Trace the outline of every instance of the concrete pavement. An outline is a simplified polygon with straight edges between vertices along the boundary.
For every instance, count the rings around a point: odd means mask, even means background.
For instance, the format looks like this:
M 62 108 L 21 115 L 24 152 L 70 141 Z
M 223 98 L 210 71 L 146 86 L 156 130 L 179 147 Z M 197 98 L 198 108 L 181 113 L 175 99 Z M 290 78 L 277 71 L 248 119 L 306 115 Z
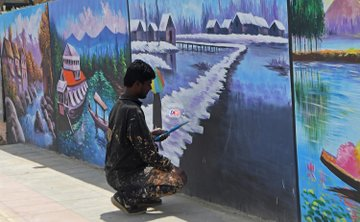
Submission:
M 219 222 L 223 221 L 232 222 L 248 222 L 261 221 L 260 219 L 246 215 L 236 210 L 213 204 L 181 194 L 163 198 L 163 204 L 155 208 L 149 208 L 147 213 L 142 215 L 126 215 L 111 204 L 110 198 L 113 194 L 113 190 L 106 183 L 104 174 L 102 170 L 81 161 L 27 144 L 18 144 L 0 146 L 0 222 L 21 221 L 41 222 L 64 221 L 70 222 L 93 221 L 101 221 L 112 222 L 119 221 L 136 222 L 140 221 L 175 222 L 191 221 L 198 222 Z

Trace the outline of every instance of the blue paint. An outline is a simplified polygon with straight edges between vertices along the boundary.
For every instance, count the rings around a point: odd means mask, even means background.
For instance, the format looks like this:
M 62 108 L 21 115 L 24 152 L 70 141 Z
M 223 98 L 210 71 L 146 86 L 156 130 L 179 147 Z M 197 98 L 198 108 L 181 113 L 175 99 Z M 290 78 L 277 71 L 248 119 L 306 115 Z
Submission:
M 250 45 L 248 50 L 243 59 L 240 65 L 236 67 L 236 70 L 228 87 L 234 95 L 236 93 L 241 93 L 243 97 L 242 99 L 244 103 L 242 106 L 246 105 L 251 107 L 252 104 L 260 104 L 262 103 L 277 106 L 291 106 L 291 92 L 289 75 L 284 76 L 278 72 L 265 67 L 273 59 L 283 58 L 288 64 L 288 50 L 286 45 L 281 46 L 281 45 L 271 47 L 271 46 L 262 45 L 260 46 Z

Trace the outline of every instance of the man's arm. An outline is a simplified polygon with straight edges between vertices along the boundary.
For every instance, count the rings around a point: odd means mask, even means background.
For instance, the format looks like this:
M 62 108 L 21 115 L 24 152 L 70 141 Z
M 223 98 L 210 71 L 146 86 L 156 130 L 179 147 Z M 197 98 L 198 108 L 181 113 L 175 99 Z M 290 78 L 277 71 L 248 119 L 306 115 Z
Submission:
M 130 119 L 129 119 L 127 131 L 128 135 L 127 136 L 134 148 L 139 154 L 143 161 L 147 163 L 151 166 L 160 170 L 166 171 L 170 171 L 173 169 L 173 165 L 169 159 L 159 154 L 157 151 L 158 150 L 152 138 L 152 136 L 147 126 L 143 115 L 140 110 L 134 110 L 129 115 Z

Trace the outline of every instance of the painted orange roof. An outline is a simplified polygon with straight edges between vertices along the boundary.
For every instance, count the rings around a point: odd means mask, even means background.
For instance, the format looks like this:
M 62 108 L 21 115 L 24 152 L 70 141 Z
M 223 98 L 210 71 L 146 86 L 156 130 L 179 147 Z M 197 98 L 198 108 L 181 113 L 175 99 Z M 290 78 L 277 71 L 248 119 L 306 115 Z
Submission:
M 73 71 L 69 70 L 65 70 L 64 68 L 63 73 L 63 74 L 65 81 L 66 81 L 68 86 L 75 86 L 85 81 L 86 79 L 86 78 L 83 72 L 81 71 L 80 75 L 80 79 L 79 80 L 75 80 L 75 76 Z

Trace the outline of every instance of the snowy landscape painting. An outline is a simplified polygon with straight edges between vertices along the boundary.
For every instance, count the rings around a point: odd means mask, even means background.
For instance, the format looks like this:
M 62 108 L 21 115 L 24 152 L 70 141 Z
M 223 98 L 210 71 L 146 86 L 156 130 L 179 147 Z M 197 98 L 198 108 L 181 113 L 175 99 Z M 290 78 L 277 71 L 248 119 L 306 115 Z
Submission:
M 105 136 L 108 128 L 108 115 L 117 98 L 123 91 L 122 81 L 128 64 L 130 60 L 130 48 L 129 43 L 127 1 L 123 0 L 79 1 L 62 0 L 49 3 L 51 37 L 52 65 L 54 72 L 54 79 L 55 105 L 57 129 L 57 149 L 61 153 L 81 159 L 100 166 L 104 166 L 106 140 Z
M 2 15 L 0 35 L 1 43 L 1 71 L 5 95 L 6 123 L 7 138 L 6 139 L 8 143 L 31 143 L 44 148 L 51 148 L 56 138 L 51 89 L 52 87 L 51 75 L 52 76 L 50 49 L 50 37 L 48 15 L 48 10 L 46 4 L 30 7 L 25 10 L 15 11 Z
M 167 130 L 178 124 L 189 122 L 180 129 L 172 133 L 168 139 L 159 144 L 161 153 L 170 158 L 173 163 L 185 169 L 190 180 L 184 192 L 221 204 L 224 204 L 267 219 L 282 221 L 296 221 L 297 215 L 296 208 L 297 204 L 295 150 L 293 131 L 291 89 L 289 62 L 287 2 L 279 0 L 261 0 L 255 1 L 233 0 L 190 1 L 134 0 L 129 3 L 132 60 L 141 59 L 148 63 L 156 70 L 157 80 L 153 82 L 154 89 L 144 101 L 144 110 L 149 128 L 161 127 Z
M 360 120 L 359 116 L 360 110 L 359 100 L 360 96 L 359 84 L 360 78 L 360 0 L 323 0 L 311 1 L 311 5 L 306 0 L 293 0 L 291 3 L 293 32 L 294 86 L 297 144 L 300 201 L 302 221 L 360 221 L 360 141 L 359 132 Z

